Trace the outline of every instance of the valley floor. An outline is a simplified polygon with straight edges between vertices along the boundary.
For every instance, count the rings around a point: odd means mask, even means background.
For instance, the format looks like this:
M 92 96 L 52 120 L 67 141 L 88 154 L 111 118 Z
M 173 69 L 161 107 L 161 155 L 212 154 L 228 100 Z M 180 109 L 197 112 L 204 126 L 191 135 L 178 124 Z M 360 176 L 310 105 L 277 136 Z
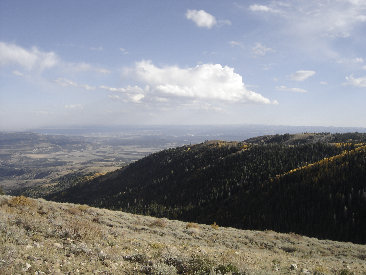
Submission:
M 50 202 L 40 199 L 36 200 L 23 197 L 0 196 L 0 274 L 231 274 L 366 274 L 366 245 L 360 245 L 310 238 L 294 234 L 283 234 L 270 231 L 254 231 L 225 228 L 214 225 L 202 225 L 130 214 L 124 212 L 93 208 L 89 206 Z

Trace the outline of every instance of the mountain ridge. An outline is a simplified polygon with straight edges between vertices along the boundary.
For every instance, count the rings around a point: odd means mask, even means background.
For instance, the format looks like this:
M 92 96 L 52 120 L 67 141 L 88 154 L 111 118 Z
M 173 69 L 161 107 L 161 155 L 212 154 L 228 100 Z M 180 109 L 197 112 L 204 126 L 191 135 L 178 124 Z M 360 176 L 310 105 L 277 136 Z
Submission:
M 354 133 L 339 134 L 319 133 L 305 133 L 296 135 L 279 135 L 258 137 L 241 142 L 208 141 L 200 144 L 164 150 L 150 155 L 126 167 L 90 181 L 81 183 L 67 190 L 47 197 L 52 200 L 87 204 L 135 213 L 209 224 L 216 222 L 221 225 L 247 229 L 274 229 L 281 232 L 293 232 L 321 238 L 366 243 L 366 224 L 365 201 L 362 194 L 366 189 L 366 167 L 364 150 L 357 151 L 354 155 L 347 154 L 348 158 L 358 158 L 352 162 L 344 156 L 340 159 L 349 165 L 347 169 L 339 170 L 336 165 L 327 170 L 322 186 L 314 186 L 297 178 L 298 183 L 281 182 L 281 190 L 276 188 L 276 183 L 270 181 L 277 176 L 321 160 L 341 155 L 344 151 L 351 152 L 366 142 L 366 134 Z M 333 233 L 322 223 L 317 215 L 330 221 L 330 215 L 341 217 L 343 212 L 342 208 L 346 207 L 350 213 L 345 214 L 346 220 L 342 219 L 332 227 Z M 349 171 L 355 171 L 359 176 L 354 183 L 346 177 Z M 307 219 L 305 214 L 294 218 L 290 214 L 295 208 L 302 213 L 312 213 Z M 278 209 L 278 203 L 272 198 L 281 198 L 279 202 L 290 201 L 284 209 Z M 319 204 L 330 210 L 317 213 L 312 207 Z M 313 229 L 308 225 L 320 223 L 324 228 Z M 335 170 L 344 182 L 340 182 L 334 176 Z M 338 186 L 343 185 L 349 186 L 341 192 Z M 299 193 L 294 186 L 302 189 L 305 193 Z M 314 201 L 312 205 L 298 203 Z M 344 200 L 350 196 L 355 199 Z M 292 221 L 289 226 L 287 219 Z M 306 209 L 303 205 L 311 208 Z

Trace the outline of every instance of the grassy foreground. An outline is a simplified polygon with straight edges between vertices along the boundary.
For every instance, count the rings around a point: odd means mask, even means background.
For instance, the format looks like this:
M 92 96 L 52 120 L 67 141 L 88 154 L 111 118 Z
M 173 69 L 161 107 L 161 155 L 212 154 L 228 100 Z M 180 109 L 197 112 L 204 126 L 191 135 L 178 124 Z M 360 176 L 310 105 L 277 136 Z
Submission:
M 295 234 L 283 234 L 270 231 L 251 231 L 220 227 L 216 225 L 204 225 L 130 214 L 124 212 L 93 208 L 85 205 L 49 202 L 42 199 L 32 199 L 24 197 L 12 197 L 2 195 L 0 199 L 0 274 L 343 274 L 366 274 L 366 246 L 305 237 Z

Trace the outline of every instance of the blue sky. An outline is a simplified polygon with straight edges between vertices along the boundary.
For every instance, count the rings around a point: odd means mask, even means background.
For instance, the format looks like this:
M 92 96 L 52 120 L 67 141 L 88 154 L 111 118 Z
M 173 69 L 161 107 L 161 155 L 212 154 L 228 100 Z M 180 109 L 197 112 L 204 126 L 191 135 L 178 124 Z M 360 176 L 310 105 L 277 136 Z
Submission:
M 68 1 L 37 1 L 0 0 L 0 130 L 16 130 L 40 127 L 57 127 L 86 125 L 207 124 L 250 124 L 366 127 L 366 1 L 360 0 L 227 1 L 215 0 L 204 1 L 152 0 L 118 1 Z

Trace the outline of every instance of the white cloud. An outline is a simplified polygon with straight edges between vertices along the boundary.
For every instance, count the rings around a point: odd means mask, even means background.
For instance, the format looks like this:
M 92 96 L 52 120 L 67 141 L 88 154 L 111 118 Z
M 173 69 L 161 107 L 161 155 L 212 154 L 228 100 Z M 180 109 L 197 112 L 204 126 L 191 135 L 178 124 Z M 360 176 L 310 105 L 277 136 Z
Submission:
M 307 93 L 307 91 L 303 89 L 299 88 L 292 88 L 282 85 L 281 86 L 277 86 L 276 89 L 276 90 L 281 91 L 289 92 L 300 93 Z
M 249 6 L 249 10 L 253 11 L 254 12 L 263 12 L 278 13 L 278 10 L 272 8 L 264 5 L 263 5 L 254 4 Z
M 323 85 L 328 85 L 328 82 L 324 81 L 320 81 L 320 84 Z
M 364 59 L 360 57 L 356 57 L 354 58 L 341 58 L 337 60 L 337 63 L 342 64 L 360 64 L 364 63 Z
M 233 47 L 237 47 L 235 46 L 240 47 L 241 47 L 242 49 L 243 45 L 241 42 L 235 41 L 229 41 L 229 44 Z
M 101 85 L 103 86 L 99 86 L 99 88 L 107 91 L 114 92 L 118 92 L 124 94 L 124 96 L 123 97 L 119 95 L 113 96 L 108 96 L 109 98 L 120 99 L 121 99 L 127 102 L 141 103 L 144 98 L 145 98 L 145 94 L 149 89 L 149 87 L 145 87 L 145 89 L 143 89 L 138 86 L 130 86 L 118 88 Z
M 0 42 L 0 66 L 19 66 L 29 71 L 32 70 L 38 70 L 42 71 L 46 69 L 57 67 L 69 72 L 81 72 L 92 71 L 103 74 L 107 74 L 111 72 L 106 69 L 98 67 L 85 63 L 77 63 L 65 62 L 60 59 L 54 52 L 43 52 L 37 49 L 37 47 L 33 47 L 29 50 L 28 50 L 17 45 L 8 43 Z
M 48 116 L 52 115 L 52 112 L 51 112 L 44 110 L 39 110 L 37 111 L 33 111 L 32 113 L 38 116 Z
M 264 56 L 268 53 L 270 52 L 274 52 L 274 50 L 261 44 L 262 43 L 256 43 L 254 47 L 252 47 L 252 53 L 256 56 Z
M 119 50 L 125 55 L 129 54 L 129 53 L 126 49 L 121 47 Z
M 266 11 L 277 10 L 280 15 L 287 21 L 287 25 L 289 29 L 295 32 L 299 35 L 312 36 L 318 36 L 323 38 L 327 37 L 331 38 L 344 37 L 349 37 L 356 25 L 366 22 L 366 18 L 365 14 L 366 10 L 366 1 L 351 1 L 347 0 L 327 1 L 310 0 L 306 1 L 293 1 L 287 0 L 285 1 L 272 2 L 273 7 L 269 7 L 260 5 L 252 5 L 252 10 L 261 11 Z
M 316 72 L 311 70 L 300 70 L 298 71 L 297 71 L 293 74 L 290 77 L 291 80 L 296 81 L 303 81 L 314 75 L 315 75 Z
M 78 72 L 76 73 L 83 72 L 95 72 L 103 74 L 109 74 L 110 72 L 110 71 L 104 68 L 94 66 L 90 64 L 82 62 L 78 63 L 64 63 L 65 68 L 69 71 Z
M 344 84 L 358 87 L 365 88 L 366 86 L 366 76 L 361 77 L 357 78 L 356 78 L 352 75 L 346 77 L 347 82 Z
M 96 87 L 85 84 L 79 84 L 70 80 L 62 78 L 57 78 L 59 79 L 54 80 L 54 82 L 63 87 L 70 87 L 81 88 L 89 91 L 97 89 L 96 88 Z
M 37 69 L 41 70 L 53 67 L 59 63 L 59 59 L 55 53 L 51 52 L 45 52 L 39 51 L 36 47 L 32 47 L 31 50 L 27 50 L 21 47 L 14 44 L 10 44 L 2 42 L 0 42 L 0 65 L 17 65 L 22 67 L 28 70 Z
M 198 27 L 209 28 L 209 29 L 213 27 L 213 26 L 217 24 L 216 18 L 212 15 L 203 10 L 187 10 L 186 14 L 186 18 L 193 21 Z
M 130 95 L 130 99 L 131 101 L 136 103 L 140 103 L 141 101 L 145 96 L 144 94 L 133 94 L 135 95 Z
M 119 100 L 120 98 L 120 96 L 118 95 L 108 95 L 108 99 L 109 98 L 113 100 Z
M 84 108 L 82 104 L 68 104 L 70 105 L 65 105 L 64 107 L 65 109 L 74 110 L 83 110 L 83 108 Z
M 90 47 L 90 50 L 93 51 L 103 51 L 103 47 L 101 46 L 97 47 Z
M 15 70 L 12 72 L 13 74 L 14 75 L 22 77 L 24 76 L 24 74 L 16 70 Z
M 159 97 L 171 96 L 185 98 L 198 99 L 221 100 L 235 102 L 253 102 L 267 104 L 272 103 L 269 99 L 262 96 L 261 94 L 248 90 L 245 86 L 240 75 L 234 72 L 234 69 L 227 66 L 223 66 L 219 64 L 203 64 L 190 68 L 180 68 L 176 66 L 169 66 L 160 68 L 156 66 L 150 61 L 142 61 L 136 63 L 135 67 L 127 70 L 125 74 L 131 74 L 141 82 L 148 87 L 149 94 L 155 93 Z M 147 90 L 145 89 L 145 95 Z
M 289 0 L 273 1 L 267 1 L 266 6 L 259 4 L 263 1 L 258 1 L 258 4 L 249 6 L 249 11 L 254 12 L 257 16 L 266 19 L 262 22 L 268 25 L 269 29 L 289 45 L 287 51 L 301 51 L 313 58 L 331 59 L 336 61 L 340 58 L 342 49 L 338 47 L 339 43 L 335 43 L 337 39 L 349 37 L 349 41 L 345 44 L 352 48 L 352 38 L 360 41 L 359 38 L 364 36 L 364 32 L 366 20 L 366 1 L 362 0 L 358 1 L 340 0 L 336 0 L 332 1 L 328 0 L 321 1 L 317 0 L 296 0 L 298 1 Z M 277 17 L 269 21 L 265 18 L 269 15 Z M 276 24 L 272 26 L 268 24 Z
M 218 25 L 219 26 L 223 26 L 228 25 L 228 26 L 232 25 L 231 21 L 229 20 L 218 20 L 217 26 Z

